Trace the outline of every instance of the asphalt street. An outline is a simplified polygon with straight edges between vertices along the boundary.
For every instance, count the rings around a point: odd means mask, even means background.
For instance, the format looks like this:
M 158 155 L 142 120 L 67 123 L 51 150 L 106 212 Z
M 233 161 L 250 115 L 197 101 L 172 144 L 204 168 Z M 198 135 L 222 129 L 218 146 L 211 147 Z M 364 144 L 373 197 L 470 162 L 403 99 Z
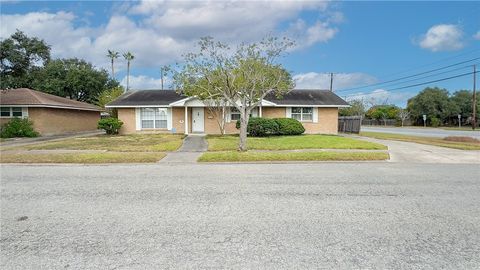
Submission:
M 359 163 L 265 164 L 172 164 L 85 166 L 81 165 L 29 166 L 1 165 L 1 269 L 287 269 L 480 269 L 480 167 L 472 164 L 415 164 L 380 162 Z
M 402 128 L 396 127 L 367 126 L 362 126 L 360 131 L 373 132 L 380 132 L 398 134 L 417 136 L 431 137 L 435 137 L 442 138 L 449 136 L 466 136 L 475 138 L 480 139 L 480 131 L 478 130 L 474 131 L 470 130 L 447 130 L 439 128 L 416 128 L 406 127 Z

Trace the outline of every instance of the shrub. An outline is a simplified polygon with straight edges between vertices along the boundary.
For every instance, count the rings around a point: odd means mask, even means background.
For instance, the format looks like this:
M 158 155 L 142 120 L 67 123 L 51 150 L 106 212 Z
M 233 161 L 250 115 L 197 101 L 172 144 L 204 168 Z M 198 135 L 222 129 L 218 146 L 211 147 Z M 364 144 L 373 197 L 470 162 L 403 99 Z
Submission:
M 274 121 L 278 124 L 279 128 L 279 130 L 278 134 L 281 135 L 299 135 L 305 132 L 305 128 L 303 126 L 298 120 L 290 118 L 275 118 Z
M 36 137 L 40 134 L 34 130 L 32 121 L 26 118 L 22 119 L 23 118 L 14 118 L 9 121 L 9 122 L 2 126 L 0 133 L 0 137 L 2 138 L 23 137 Z
M 98 127 L 99 129 L 103 129 L 105 130 L 107 134 L 118 134 L 119 130 L 123 124 L 123 122 L 116 118 L 113 118 L 112 117 L 108 118 L 100 119 L 98 122 Z
M 431 120 L 431 126 L 434 127 L 438 127 L 440 124 L 440 120 L 438 118 L 434 117 L 433 117 L 429 120 Z
M 253 117 L 249 119 L 249 122 L 247 127 L 247 131 L 250 136 L 257 137 L 262 137 L 266 136 L 277 135 L 279 131 L 279 127 L 275 120 L 266 118 Z M 238 120 L 236 124 L 236 128 L 240 128 L 240 121 Z

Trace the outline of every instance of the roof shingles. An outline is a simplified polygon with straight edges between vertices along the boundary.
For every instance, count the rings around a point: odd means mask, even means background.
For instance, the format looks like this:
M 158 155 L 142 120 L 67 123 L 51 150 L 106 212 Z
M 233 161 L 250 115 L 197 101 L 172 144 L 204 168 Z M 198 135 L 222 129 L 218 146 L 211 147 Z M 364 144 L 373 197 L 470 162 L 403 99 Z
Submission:
M 26 88 L 20 88 L 16 89 L 0 90 L 0 105 L 5 106 L 13 105 L 14 106 L 24 106 L 47 107 L 69 109 L 83 110 L 98 111 L 103 111 L 100 107 L 87 103 L 69 99 L 45 93 Z
M 291 91 L 279 98 L 276 97 L 273 93 L 266 96 L 264 99 L 281 106 L 297 105 L 314 106 L 348 106 L 349 104 L 344 100 L 335 94 L 335 93 L 328 90 L 314 90 L 296 89 Z M 179 94 L 172 90 L 140 90 L 136 91 L 132 91 L 124 94 L 114 101 L 106 105 L 110 107 L 147 106 L 167 106 L 176 101 L 186 98 L 186 96 Z

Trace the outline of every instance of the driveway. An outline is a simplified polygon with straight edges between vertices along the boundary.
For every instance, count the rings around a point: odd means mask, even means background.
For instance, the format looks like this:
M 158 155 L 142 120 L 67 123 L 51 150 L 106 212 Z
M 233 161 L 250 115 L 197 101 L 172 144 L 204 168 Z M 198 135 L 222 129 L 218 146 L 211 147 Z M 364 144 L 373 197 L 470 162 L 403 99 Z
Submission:
M 266 164 L 175 164 L 87 166 L 60 165 L 52 166 L 1 166 L 1 269 L 299 269 L 480 269 L 480 186 L 478 166 L 456 164 L 372 163 Z
M 390 157 L 390 162 L 411 163 L 447 163 L 480 164 L 480 151 L 476 150 L 461 150 L 443 147 L 407 142 L 388 140 L 381 140 L 372 138 L 353 135 L 343 135 L 346 136 L 382 144 L 387 146 Z
M 446 130 L 438 128 L 416 128 L 402 127 L 404 128 L 398 127 L 386 127 L 362 126 L 360 131 L 371 132 L 379 132 L 397 134 L 417 136 L 432 137 L 436 137 L 443 138 L 449 136 L 466 136 L 475 138 L 480 139 L 480 130 L 473 131 L 461 130 Z

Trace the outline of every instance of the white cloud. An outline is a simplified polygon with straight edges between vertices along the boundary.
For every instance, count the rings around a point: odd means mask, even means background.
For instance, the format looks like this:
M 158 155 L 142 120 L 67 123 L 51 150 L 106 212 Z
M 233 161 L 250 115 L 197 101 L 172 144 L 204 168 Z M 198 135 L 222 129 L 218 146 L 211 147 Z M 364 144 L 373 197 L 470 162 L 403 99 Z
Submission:
M 328 41 L 333 38 L 338 31 L 338 29 L 332 26 L 327 22 L 318 21 L 313 25 L 307 25 L 305 21 L 299 18 L 296 22 L 291 24 L 289 28 L 286 32 L 286 35 L 291 37 L 292 39 L 296 41 L 296 48 L 301 48 L 308 47 L 314 44 L 319 43 L 323 43 Z
M 477 40 L 480 40 L 480 30 L 475 34 L 474 33 L 473 38 Z
M 134 90 L 157 89 L 161 89 L 161 79 L 159 78 L 155 78 L 143 75 L 135 76 L 130 75 L 129 86 L 130 89 Z M 168 89 L 170 88 L 171 80 L 170 78 L 164 78 L 164 89 Z M 126 88 L 127 79 L 126 75 L 121 81 L 120 84 Z
M 338 30 L 333 25 L 343 20 L 343 14 L 329 10 L 330 3 L 325 1 L 183 1 L 143 1 L 119 5 L 114 15 L 111 16 L 106 24 L 90 28 L 85 20 L 70 12 L 32 12 L 24 14 L 1 14 L 0 19 L 0 38 L 7 38 L 17 29 L 24 31 L 27 35 L 40 37 L 52 46 L 52 56 L 57 57 L 76 57 L 83 58 L 97 65 L 108 69 L 109 61 L 105 55 L 109 48 L 121 52 L 130 51 L 136 56 L 132 63 L 132 68 L 145 67 L 157 67 L 177 61 L 181 55 L 191 50 L 200 37 L 209 35 L 221 40 L 234 43 L 256 41 L 267 34 L 281 34 L 280 26 L 295 20 L 303 10 L 316 11 L 325 17 L 324 21 L 318 20 L 310 24 L 303 22 L 298 30 L 298 40 L 305 47 L 330 40 Z M 117 71 L 125 68 L 123 59 L 118 59 Z
M 383 89 L 377 89 L 373 91 L 368 93 L 361 92 L 354 94 L 347 94 L 346 99 L 347 101 L 360 99 L 365 101 L 369 106 L 373 105 L 386 104 L 395 104 L 398 106 L 405 107 L 408 99 L 414 96 L 416 94 L 414 93 L 394 92 Z
M 434 52 L 441 51 L 452 51 L 462 49 L 464 46 L 463 38 L 464 34 L 460 26 L 451 24 L 440 24 L 431 27 L 426 34 L 422 35 L 418 43 L 422 48 L 430 50 Z
M 310 73 L 303 73 L 294 75 L 293 78 L 295 80 L 297 89 L 330 89 L 330 74 L 324 73 L 308 72 Z M 370 75 L 362 73 L 334 73 L 333 89 L 338 90 L 358 86 L 362 86 L 367 84 L 371 84 L 377 82 L 376 78 Z

